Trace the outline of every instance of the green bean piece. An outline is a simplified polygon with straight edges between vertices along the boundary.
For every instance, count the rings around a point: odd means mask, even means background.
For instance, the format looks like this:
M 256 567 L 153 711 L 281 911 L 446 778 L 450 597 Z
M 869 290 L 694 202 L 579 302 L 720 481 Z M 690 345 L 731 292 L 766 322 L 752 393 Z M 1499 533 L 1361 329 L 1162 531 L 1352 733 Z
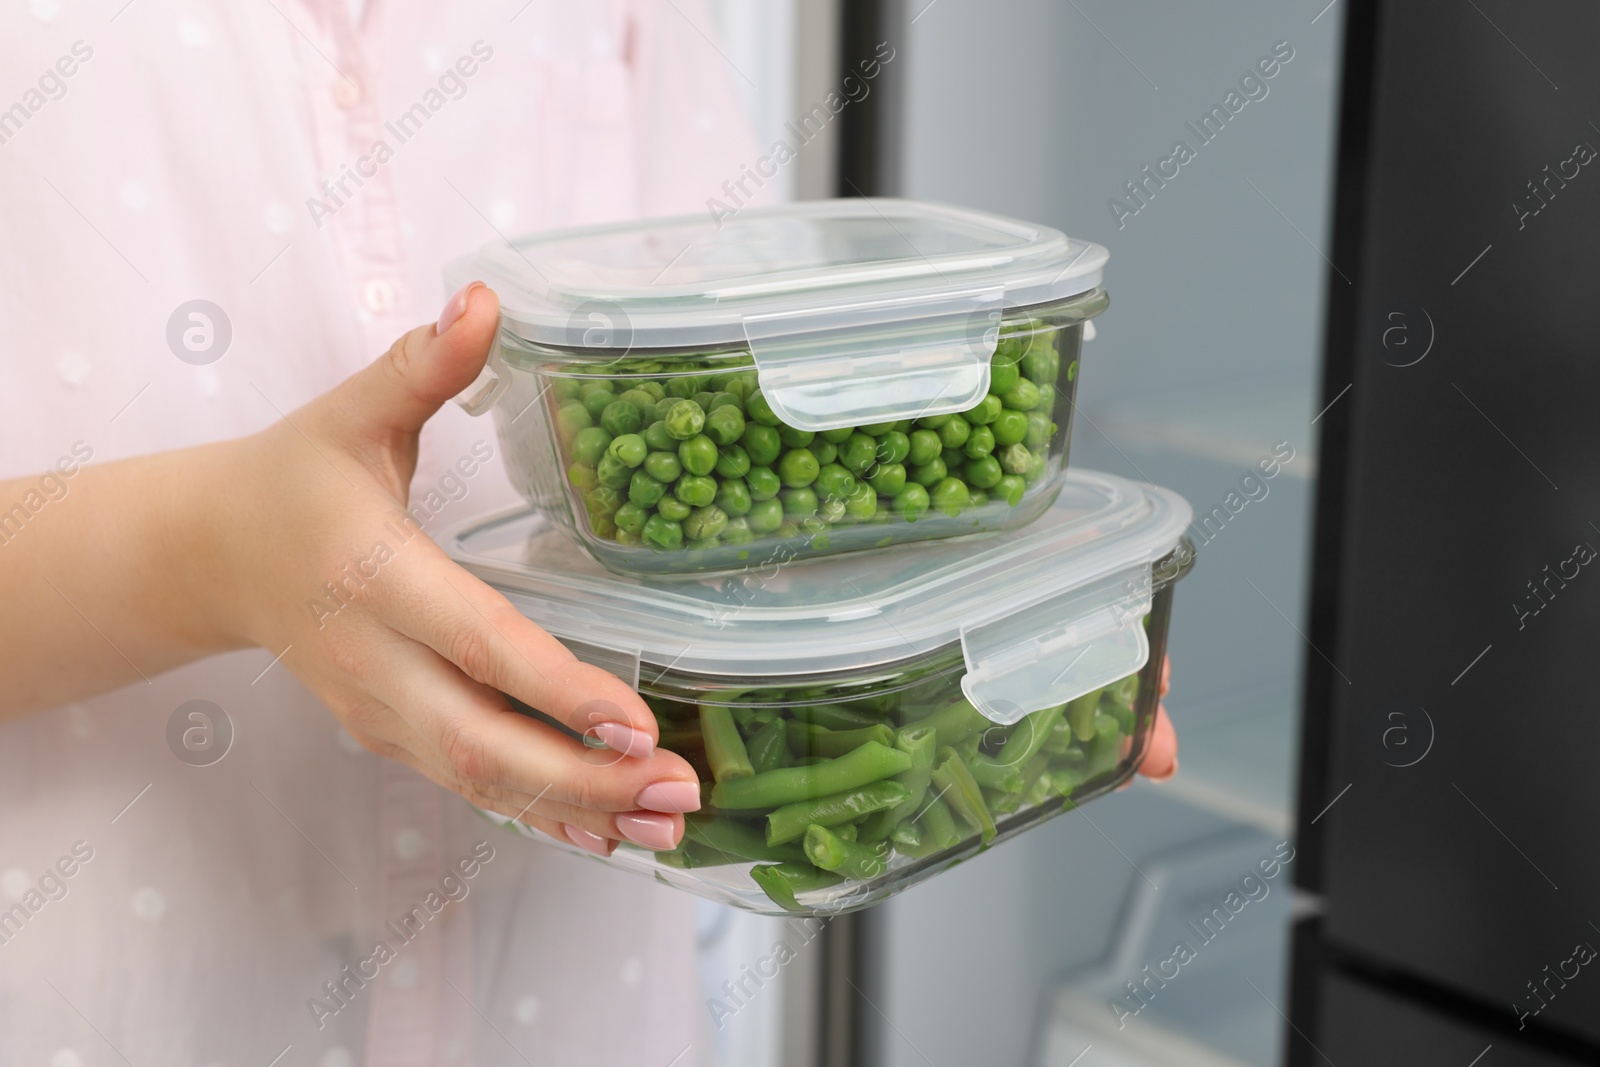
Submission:
M 701 705 L 700 720 L 707 758 L 717 783 L 751 777 L 754 772 L 744 744 L 729 708 L 715 705 Z
M 831 757 L 841 756 L 868 741 L 875 741 L 886 746 L 892 746 L 895 742 L 895 733 L 886 725 L 881 723 L 849 730 L 830 730 L 825 727 L 796 720 L 789 732 L 789 747 L 797 756 L 816 755 Z
M 1097 713 L 1094 722 L 1094 735 L 1087 747 L 1088 760 L 1085 773 L 1090 780 L 1112 770 L 1121 759 L 1121 732 L 1114 716 Z
M 888 850 L 886 845 L 866 845 L 846 840 L 822 825 L 812 825 L 806 829 L 804 836 L 804 849 L 806 857 L 818 868 L 840 872 L 851 878 L 867 880 L 884 873 L 887 867 Z
M 902 731 L 920 727 L 931 727 L 936 730 L 939 746 L 949 746 L 976 733 L 980 733 L 993 724 L 964 699 L 944 706 L 927 717 L 905 724 Z
M 956 825 L 949 805 L 941 798 L 937 796 L 928 801 L 916 819 L 921 825 L 924 840 L 932 851 L 940 851 L 957 846 L 964 840 L 965 836 Z
M 1066 720 L 1070 724 L 1073 735 L 1079 742 L 1087 742 L 1094 737 L 1094 717 L 1102 689 L 1096 689 L 1069 702 L 1066 708 Z
M 848 823 L 831 829 L 836 834 L 843 840 L 853 842 L 858 841 L 858 832 L 859 824 L 855 823 Z
M 748 742 L 747 749 L 752 768 L 758 774 L 785 766 L 788 754 L 787 747 L 788 720 L 775 718 L 755 732 Z
M 754 861 L 767 862 L 802 862 L 805 858 L 803 849 L 795 844 L 781 845 L 768 845 L 761 828 L 723 816 L 692 813 L 685 816 L 685 843 L 692 842 L 714 850 L 729 857 L 728 862 Z
M 998 763 L 1010 767 L 1021 767 L 1038 753 L 1047 739 L 1056 722 L 1060 721 L 1066 709 L 1066 705 L 1057 705 L 1027 715 L 1013 730 L 995 758 Z
M 791 718 L 815 726 L 824 726 L 828 729 L 858 729 L 864 726 L 876 726 L 883 721 L 883 716 L 841 704 L 803 704 L 788 710 Z
M 891 842 L 896 852 L 917 859 L 930 855 L 938 850 L 920 822 L 903 822 L 894 829 Z
M 939 761 L 933 772 L 933 784 L 938 787 L 954 812 L 980 833 L 985 845 L 995 837 L 996 829 L 993 818 L 983 799 L 980 786 L 973 778 L 970 770 L 955 749 L 946 747 L 939 750 Z
M 999 757 L 979 753 L 968 759 L 968 766 L 975 780 L 981 786 L 1007 793 L 1020 791 L 1024 785 L 1020 768 L 1016 765 L 1003 762 Z
M 870 817 L 862 826 L 859 837 L 866 844 L 888 839 L 898 825 L 916 812 L 925 799 L 928 791 L 938 746 L 936 731 L 927 727 L 906 727 L 897 732 L 895 747 L 911 756 L 912 766 L 896 777 L 895 781 L 906 787 L 909 793 L 905 801 Z
M 689 869 L 727 865 L 742 862 L 740 858 L 696 842 L 685 840 L 677 849 L 653 853 L 656 861 L 666 866 L 681 869 Z
M 781 806 L 767 815 L 766 839 L 769 844 L 775 845 L 801 837 L 810 825 L 834 826 L 858 820 L 864 816 L 894 806 L 907 798 L 910 792 L 896 781 L 876 781 L 866 785 L 813 799 L 799 801 Z
M 870 740 L 846 755 L 822 761 L 811 766 L 783 768 L 748 777 L 718 781 L 712 792 L 712 807 L 729 810 L 770 809 L 815 797 L 838 793 L 900 774 L 910 767 L 910 756 Z
M 843 879 L 838 874 L 820 870 L 809 864 L 789 863 L 779 863 L 753 867 L 750 872 L 751 877 L 774 902 L 788 911 L 805 911 L 797 901 L 797 895 L 838 885 Z

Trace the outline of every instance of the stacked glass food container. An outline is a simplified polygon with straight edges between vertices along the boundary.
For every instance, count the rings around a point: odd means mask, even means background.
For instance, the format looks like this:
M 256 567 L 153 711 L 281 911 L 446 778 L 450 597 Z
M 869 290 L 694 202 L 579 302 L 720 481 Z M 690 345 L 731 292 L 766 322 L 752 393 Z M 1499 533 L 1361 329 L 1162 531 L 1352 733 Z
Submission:
M 1125 781 L 1142 761 L 1155 708 L 1173 584 L 1189 567 L 1188 504 L 1169 491 L 1066 467 L 1082 340 L 1108 299 L 1100 283 L 1107 250 L 1048 228 L 981 213 L 907 201 L 857 199 L 559 232 L 490 246 L 447 267 L 450 288 L 482 279 L 500 294 L 502 327 L 486 373 L 461 400 L 474 413 L 493 408 L 506 465 L 528 507 L 465 524 L 445 537 L 452 554 L 576 652 L 634 684 L 657 716 L 662 747 L 681 754 L 702 776 L 703 800 L 677 849 L 652 853 L 624 843 L 607 861 L 723 902 L 771 914 L 839 912 L 871 904 Z

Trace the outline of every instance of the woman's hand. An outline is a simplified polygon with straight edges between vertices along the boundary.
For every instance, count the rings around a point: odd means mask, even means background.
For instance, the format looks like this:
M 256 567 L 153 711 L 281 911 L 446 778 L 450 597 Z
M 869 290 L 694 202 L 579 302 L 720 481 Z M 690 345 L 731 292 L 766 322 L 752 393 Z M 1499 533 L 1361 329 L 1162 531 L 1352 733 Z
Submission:
M 1159 703 L 1149 743 L 1149 748 L 1138 772 L 1156 782 L 1167 782 L 1178 772 L 1178 745 L 1175 731 L 1164 705 Z M 1163 661 L 1159 695 L 1164 697 L 1169 688 L 1171 668 L 1170 657 Z
M 652 712 L 624 682 L 600 668 L 584 664 L 491 588 L 459 567 L 407 517 L 406 503 L 423 423 L 479 374 L 497 327 L 498 305 L 493 293 L 476 283 L 451 298 L 438 323 L 412 330 L 368 368 L 259 434 L 234 443 L 223 473 L 234 489 L 216 535 L 224 553 L 214 617 L 240 641 L 269 648 L 320 698 L 361 745 L 410 766 L 474 803 L 604 855 L 622 838 L 653 849 L 673 848 L 683 832 L 682 815 L 699 807 L 698 776 L 680 756 L 656 748 L 657 728 Z M 608 748 L 592 748 L 539 721 L 511 711 L 502 693 L 511 695 Z

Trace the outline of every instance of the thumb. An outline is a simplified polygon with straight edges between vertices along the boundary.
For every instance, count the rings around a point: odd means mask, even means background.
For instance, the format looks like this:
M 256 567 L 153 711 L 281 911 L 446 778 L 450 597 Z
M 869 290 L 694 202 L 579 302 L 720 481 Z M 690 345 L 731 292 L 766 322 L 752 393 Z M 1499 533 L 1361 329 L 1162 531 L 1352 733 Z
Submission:
M 384 355 L 335 390 L 345 432 L 367 440 L 416 435 L 439 408 L 476 379 L 485 364 L 498 326 L 499 305 L 495 292 L 474 281 L 453 295 L 447 302 L 437 323 L 418 327 L 403 335 Z

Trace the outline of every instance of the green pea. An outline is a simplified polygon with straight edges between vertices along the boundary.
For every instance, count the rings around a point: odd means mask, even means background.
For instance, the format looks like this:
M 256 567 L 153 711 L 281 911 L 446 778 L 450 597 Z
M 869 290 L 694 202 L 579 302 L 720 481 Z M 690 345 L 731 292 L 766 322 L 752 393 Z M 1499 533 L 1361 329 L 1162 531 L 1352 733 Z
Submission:
M 625 463 L 608 453 L 599 460 L 596 470 L 599 482 L 603 486 L 619 489 L 628 484 L 633 472 Z
M 743 414 L 741 408 L 741 399 L 732 393 L 725 391 L 719 391 L 714 393 L 707 409 L 708 416 L 711 412 L 724 408 L 730 407 L 739 412 L 742 424 Z
M 836 462 L 838 457 L 838 446 L 830 442 L 819 439 L 811 443 L 810 449 L 818 460 L 819 464 L 825 466 Z
M 820 465 L 816 457 L 808 448 L 797 447 L 783 455 L 778 464 L 778 473 L 785 486 L 796 488 L 807 486 L 814 482 L 820 471 Z
M 782 488 L 781 479 L 770 467 L 756 466 L 751 469 L 744 478 L 753 499 L 757 501 L 768 501 L 774 499 Z
M 1050 418 L 1048 413 L 1042 410 L 1036 409 L 1026 414 L 1027 424 L 1027 432 L 1023 440 L 1031 451 L 1043 451 L 1053 436 L 1057 428 Z
M 992 423 L 1004 408 L 1001 398 L 991 394 L 984 397 L 975 407 L 964 413 L 963 417 L 969 423 L 976 426 Z
M 601 484 L 584 493 L 584 500 L 586 508 L 591 515 L 608 515 L 614 512 L 622 502 L 621 494 L 616 489 Z
M 748 544 L 754 539 L 754 532 L 747 518 L 741 517 L 731 517 L 721 536 L 723 544 L 733 545 Z M 734 385 L 740 384 L 735 381 Z
M 994 494 L 1005 501 L 1010 506 L 1015 507 L 1022 499 L 1026 491 L 1027 485 L 1023 477 L 1008 474 L 1002 477 L 994 487 Z
M 932 487 L 947 476 L 948 468 L 942 458 L 936 457 L 928 463 L 913 465 L 910 469 L 908 476 L 910 481 L 926 489 Z
M 674 482 L 682 474 L 682 466 L 675 451 L 649 452 L 644 462 L 644 469 L 653 478 L 664 483 Z
M 969 490 L 966 483 L 957 478 L 949 477 L 939 482 L 930 492 L 930 500 L 933 507 L 953 517 L 958 515 L 969 503 Z
M 614 388 L 610 381 L 598 381 L 584 384 L 580 392 L 580 399 L 584 407 L 594 417 L 598 419 L 605 408 L 615 401 Z
M 853 427 L 844 427 L 821 431 L 818 435 L 825 440 L 836 445 L 841 445 L 857 432 Z
M 907 457 L 910 450 L 910 442 L 906 433 L 896 429 L 889 432 L 878 439 L 876 458 L 881 463 L 902 463 Z
M 708 475 L 715 469 L 719 454 L 716 446 L 709 437 L 701 434 L 680 443 L 677 454 L 684 470 L 693 475 Z
M 567 470 L 568 483 L 581 492 L 584 492 L 598 485 L 598 479 L 595 467 L 583 464 L 573 463 Z
M 745 429 L 745 418 L 737 406 L 737 400 L 729 394 L 720 394 L 732 400 L 733 406 L 714 407 L 707 415 L 703 431 L 716 445 L 730 445 L 738 441 Z
M 1019 475 L 1023 474 L 1028 470 L 1033 458 L 1032 453 L 1025 445 L 1019 443 L 1008 446 L 1000 451 L 998 458 L 1001 466 L 1008 474 Z
M 899 463 L 881 465 L 869 480 L 869 484 L 878 493 L 890 498 L 898 495 L 905 486 L 907 479 L 907 472 L 905 466 Z
M 784 514 L 791 518 L 803 517 L 816 514 L 819 502 L 816 492 L 809 488 L 786 488 L 781 495 Z
M 692 399 L 702 411 L 708 413 L 716 394 L 709 390 L 702 389 L 695 394 Z
M 666 493 L 667 484 L 641 469 L 634 473 L 629 483 L 628 496 L 629 501 L 641 508 L 647 509 L 656 505 Z
M 941 453 L 940 459 L 944 462 L 947 470 L 957 470 L 964 464 L 966 457 L 963 451 L 958 448 L 946 448 Z
M 598 537 L 604 539 L 613 539 L 619 530 L 609 516 L 601 515 L 593 515 L 590 521 L 591 530 Z
M 750 420 L 762 425 L 777 428 L 780 424 L 780 420 L 774 412 L 760 390 L 758 388 L 746 398 L 746 410 Z
M 669 452 L 675 450 L 677 442 L 667 431 L 663 421 L 657 419 L 648 425 L 641 433 L 652 452 Z
M 639 384 L 635 388 L 649 395 L 654 402 L 658 404 L 666 397 L 664 388 L 661 382 L 653 380 L 649 380 Z
M 750 422 L 739 440 L 747 451 L 753 464 L 764 466 L 776 461 L 782 449 L 782 444 L 778 431 L 772 427 Z
M 715 471 L 721 477 L 729 479 L 741 478 L 752 468 L 752 462 L 746 450 L 738 444 L 730 444 L 720 449 Z
M 1066 373 L 1067 382 L 1073 382 L 1076 376 L 1078 365 L 1078 360 L 1073 360 L 1068 366 Z
M 1013 386 L 1022 375 L 1015 359 L 1002 362 L 997 351 L 996 357 L 991 361 L 989 391 L 991 395 L 1000 395 Z
M 863 484 L 858 484 L 855 490 L 844 502 L 848 517 L 855 521 L 865 521 L 873 518 L 877 510 L 877 494 L 873 487 Z
M 1030 484 L 1038 480 L 1045 474 L 1047 467 L 1047 457 L 1042 454 L 1035 453 L 1031 457 L 1029 464 L 1023 475 L 1025 481 Z
M 710 504 L 695 509 L 682 525 L 686 536 L 696 541 L 717 537 L 726 527 L 729 517 L 725 512 L 714 504 Z
M 891 421 L 864 425 L 859 428 L 862 432 L 874 437 L 879 437 L 895 429 L 897 422 Z
M 749 396 L 757 387 L 756 382 L 752 379 L 737 377 L 729 382 L 726 387 L 727 391 L 742 402 L 747 401 Z M 726 542 L 727 538 L 726 531 L 723 536 Z
M 737 517 L 747 515 L 752 507 L 753 501 L 750 493 L 744 482 L 731 480 L 720 483 L 714 503 L 730 516 Z
M 996 444 L 996 438 L 990 426 L 986 425 L 975 426 L 962 450 L 965 456 L 971 459 L 977 459 L 989 455 L 993 450 Z
M 980 489 L 987 489 L 997 486 L 1003 476 L 1001 464 L 992 454 L 978 458 L 969 460 L 963 467 L 963 475 L 969 484 Z
M 951 416 L 937 432 L 944 449 L 958 449 L 962 447 L 969 436 L 971 431 L 971 424 L 959 414 Z
M 948 413 L 943 415 L 923 416 L 916 420 L 917 427 L 936 431 L 942 428 L 951 417 Z
M 988 503 L 989 498 L 988 493 L 981 489 L 969 488 L 969 496 L 968 509 L 977 509 L 982 507 Z
M 1034 343 L 1022 360 L 1021 366 L 1024 376 L 1039 386 L 1054 382 L 1058 375 L 1059 357 L 1054 348 L 1054 340 L 1044 333 L 1034 336 Z
M 580 402 L 572 401 L 563 404 L 558 410 L 556 420 L 558 429 L 563 439 L 571 440 L 579 430 L 594 426 L 594 419 Z
M 758 534 L 770 533 L 778 529 L 783 519 L 782 504 L 776 499 L 766 499 L 753 504 L 747 518 L 751 530 Z
M 909 435 L 909 445 L 906 460 L 913 466 L 928 463 L 939 456 L 943 446 L 938 434 L 932 429 L 917 429 Z
M 828 524 L 835 524 L 845 519 L 847 515 L 847 507 L 843 500 L 836 499 L 824 500 L 819 503 L 817 515 L 822 521 Z M 827 547 L 819 543 L 816 547 L 821 548 Z
M 677 399 L 662 414 L 662 420 L 669 435 L 677 441 L 689 440 L 699 434 L 704 424 L 705 415 L 702 409 L 693 400 Z
M 689 505 L 679 500 L 674 496 L 664 496 L 657 505 L 657 511 L 659 515 L 673 522 L 680 522 L 688 516 L 692 509 Z
M 926 489 L 917 483 L 906 486 L 893 500 L 893 507 L 896 513 L 907 521 L 914 521 L 928 510 L 930 503 L 929 495 Z
M 630 546 L 640 546 L 644 544 L 642 537 L 640 533 L 626 530 L 619 527 L 616 532 L 615 540 L 620 544 Z
M 551 390 L 558 402 L 580 399 L 582 383 L 578 379 L 557 377 L 552 380 Z
M 645 425 L 643 415 L 639 407 L 627 401 L 618 399 L 608 403 L 599 416 L 600 425 L 608 432 L 618 436 L 636 433 Z
M 1002 396 L 1004 406 L 1016 410 L 1025 412 L 1033 410 L 1038 405 L 1041 395 L 1039 386 L 1024 377 Z
M 644 508 L 630 501 L 619 506 L 613 517 L 613 521 L 619 530 L 626 530 L 632 532 L 641 531 L 649 515 Z
M 864 474 L 877 463 L 879 448 L 879 440 L 861 432 L 852 432 L 850 437 L 839 446 L 838 462 L 856 474 Z
M 800 528 L 796 523 L 785 520 L 778 527 L 775 532 L 778 538 L 786 540 L 796 538 L 801 534 Z
M 648 454 L 648 448 L 642 437 L 637 434 L 626 434 L 614 438 L 608 448 L 606 454 L 620 461 L 631 469 L 640 466 Z
M 711 504 L 715 498 L 717 490 L 717 482 L 713 479 L 702 475 L 684 474 L 674 485 L 673 490 L 675 498 L 692 507 L 700 507 Z
M 655 420 L 656 397 L 636 386 L 623 392 L 618 399 L 629 403 L 640 409 L 643 424 L 647 425 Z
M 663 549 L 675 549 L 682 546 L 684 538 L 683 528 L 678 521 L 669 520 L 660 514 L 648 518 L 641 531 L 641 536 L 644 543 Z
M 854 475 L 842 465 L 834 463 L 822 466 L 815 480 L 815 488 L 820 497 L 826 500 L 845 500 L 855 492 L 858 483 Z
M 600 427 L 590 426 L 580 430 L 574 435 L 571 450 L 573 458 L 579 463 L 593 466 L 605 452 L 612 439 L 612 435 Z
M 665 393 L 667 397 L 679 399 L 691 399 L 699 389 L 699 384 L 697 379 L 690 377 L 676 377 L 668 380 L 665 386 Z
M 1006 408 L 990 426 L 995 446 L 1001 447 L 1022 441 L 1027 435 L 1032 413 L 1026 414 Z
M 779 425 L 778 430 L 781 439 L 784 444 L 792 448 L 804 448 L 810 445 L 816 436 L 813 432 L 800 430 L 784 425 Z

